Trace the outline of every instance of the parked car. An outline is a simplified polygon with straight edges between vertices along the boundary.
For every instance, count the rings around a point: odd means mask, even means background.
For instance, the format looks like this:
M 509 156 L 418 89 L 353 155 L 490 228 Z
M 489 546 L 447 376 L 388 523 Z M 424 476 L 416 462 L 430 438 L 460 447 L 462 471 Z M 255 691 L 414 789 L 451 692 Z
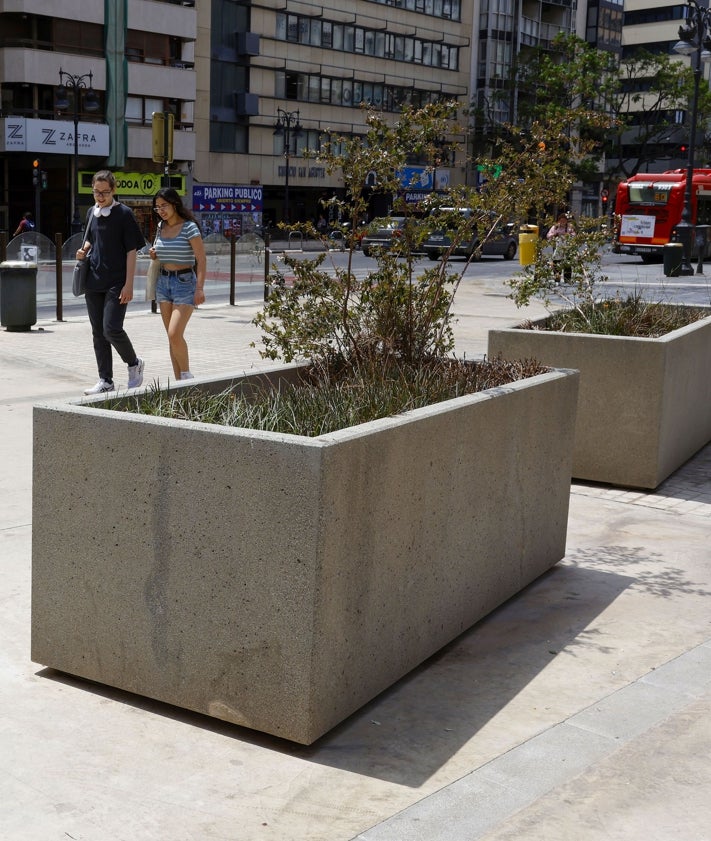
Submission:
M 512 260 L 517 253 L 518 241 L 517 229 L 518 227 L 515 223 L 509 222 L 498 224 L 492 232 L 490 237 L 483 243 L 481 251 L 483 256 L 500 256 L 507 260 Z
M 366 256 L 371 256 L 373 249 L 379 249 L 389 250 L 393 245 L 394 240 L 396 241 L 402 234 L 407 217 L 395 216 L 390 216 L 377 219 L 371 222 L 361 240 L 362 253 Z
M 498 224 L 484 242 L 480 244 L 480 236 L 477 230 L 470 230 L 456 243 L 449 256 L 454 257 L 463 257 L 467 259 L 477 259 L 481 256 L 501 256 L 508 261 L 516 256 L 518 242 L 515 223 L 508 222 Z M 444 230 L 432 231 L 423 244 L 423 249 L 431 260 L 438 260 L 451 249 L 452 241 Z M 466 219 L 471 217 L 471 209 L 462 209 L 458 212 Z M 441 212 L 452 212 L 456 208 L 443 208 Z

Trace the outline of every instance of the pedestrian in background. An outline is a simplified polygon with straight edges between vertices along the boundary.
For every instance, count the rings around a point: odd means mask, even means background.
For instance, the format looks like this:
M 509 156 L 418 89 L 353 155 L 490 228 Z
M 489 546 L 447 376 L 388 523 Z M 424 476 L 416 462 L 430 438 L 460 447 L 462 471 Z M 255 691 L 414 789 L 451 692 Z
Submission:
M 99 376 L 98 383 L 84 390 L 84 394 L 96 394 L 114 390 L 113 365 L 113 348 L 128 367 L 128 388 L 138 388 L 143 382 L 144 361 L 136 353 L 123 325 L 127 307 L 133 296 L 137 251 L 146 244 L 132 210 L 115 199 L 116 182 L 113 173 L 108 170 L 101 170 L 92 177 L 92 188 L 95 205 L 88 211 L 85 241 L 76 254 L 77 260 L 89 259 L 89 268 L 85 297 L 88 315 L 91 324 L 93 341 Z
M 183 380 L 193 378 L 189 363 L 189 352 L 184 333 L 194 309 L 205 301 L 204 287 L 206 271 L 206 258 L 203 240 L 199 229 L 191 212 L 184 206 L 180 196 L 174 188 L 161 188 L 153 198 L 153 207 L 160 220 L 155 241 L 149 252 L 151 258 L 160 261 L 160 272 L 157 279 L 155 297 L 168 336 L 170 357 L 175 377 Z
M 553 243 L 554 247 L 552 258 L 561 279 L 567 281 L 571 280 L 572 274 L 571 266 L 565 263 L 565 239 L 574 233 L 574 227 L 566 212 L 561 212 L 558 216 L 556 222 L 552 225 L 547 234 L 547 240 Z
M 32 213 L 26 212 L 23 216 L 17 228 L 13 234 L 13 238 L 23 233 L 25 233 L 35 230 L 35 225 Z

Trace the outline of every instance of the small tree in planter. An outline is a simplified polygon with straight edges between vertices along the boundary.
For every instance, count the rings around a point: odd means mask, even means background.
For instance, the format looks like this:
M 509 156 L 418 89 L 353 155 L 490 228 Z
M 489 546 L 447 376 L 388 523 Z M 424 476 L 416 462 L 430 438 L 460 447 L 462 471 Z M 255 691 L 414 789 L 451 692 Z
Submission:
M 528 305 L 533 298 L 539 298 L 550 311 L 550 317 L 535 324 L 525 323 L 532 328 L 558 331 L 645 337 L 656 337 L 697 321 L 708 314 L 703 308 L 673 305 L 669 303 L 648 301 L 640 293 L 621 298 L 617 291 L 601 286 L 609 280 L 602 270 L 602 254 L 608 240 L 604 218 L 584 218 L 573 222 L 573 232 L 560 239 L 555 249 L 543 239 L 537 243 L 534 263 L 515 274 L 507 283 L 512 289 L 511 297 L 519 307 Z
M 396 197 L 401 186 L 400 177 L 410 154 L 430 159 L 436 154 L 437 139 L 452 129 L 453 105 L 441 104 L 417 110 L 406 109 L 396 125 L 388 125 L 380 114 L 370 111 L 367 117 L 368 132 L 365 138 L 334 137 L 316 156 L 329 173 L 341 172 L 346 198 L 330 200 L 331 210 L 340 219 L 349 257 L 346 266 L 329 272 L 322 267 L 326 255 L 300 260 L 284 256 L 286 265 L 294 275 L 293 286 L 287 286 L 282 272 L 273 271 L 271 294 L 255 323 L 263 329 L 264 358 L 307 359 L 330 370 L 345 363 L 357 369 L 377 358 L 390 364 L 419 365 L 423 360 L 446 355 L 453 347 L 450 319 L 452 297 L 458 279 L 443 266 L 426 270 L 419 277 L 416 270 L 417 250 L 426 231 L 417 218 L 423 209 L 395 197 L 392 214 L 406 216 L 406 222 L 390 251 L 377 251 L 377 268 L 363 280 L 356 279 L 352 266 L 359 224 L 367 212 L 367 200 L 363 189 L 367 179 L 374 180 L 379 191 Z M 311 224 L 289 226 L 313 232 Z
M 561 260 L 570 269 L 570 281 L 561 284 L 561 265 L 555 265 L 544 241 L 537 244 L 534 264 L 512 278 L 512 297 L 522 306 L 535 295 L 548 303 L 568 304 L 543 320 L 489 333 L 488 354 L 509 359 L 534 358 L 549 365 L 581 371 L 572 473 L 575 477 L 634 487 L 654 488 L 711 438 L 711 382 L 707 375 L 711 362 L 711 317 L 705 317 L 707 310 L 646 302 L 636 295 L 626 300 L 599 294 L 603 276 L 599 257 L 605 234 L 602 220 L 575 220 L 577 231 L 564 242 Z M 595 144 L 596 133 L 606 125 L 605 117 L 579 108 L 568 117 L 552 100 L 527 132 L 510 129 L 499 145 L 501 169 L 538 186 L 538 174 L 526 171 L 535 160 L 550 186 L 540 185 L 543 201 L 528 193 L 531 205 L 544 211 L 533 215 L 534 221 L 553 220 L 564 196 L 557 188 L 567 188 L 584 168 L 584 157 Z M 527 157 L 520 156 L 521 148 L 528 149 Z
M 571 309 L 581 312 L 596 301 L 598 284 L 608 279 L 601 273 L 601 250 L 607 241 L 607 234 L 599 219 L 586 218 L 570 221 L 571 232 L 552 244 L 545 239 L 539 239 L 536 244 L 534 262 L 515 274 L 507 283 L 514 290 L 510 295 L 519 307 L 527 305 L 532 298 L 541 298 L 549 308 L 553 296 Z
M 343 220 L 342 231 L 348 254 L 347 266 L 326 271 L 324 254 L 309 259 L 283 258 L 294 280 L 288 285 L 283 271 L 273 270 L 271 294 L 254 322 L 263 330 L 261 355 L 268 359 L 309 360 L 309 379 L 319 388 L 343 375 L 361 383 L 393 380 L 442 381 L 444 366 L 450 375 L 456 362 L 447 356 L 453 349 L 451 306 L 466 266 L 454 268 L 447 255 L 435 266 L 422 267 L 419 261 L 423 241 L 432 229 L 446 229 L 454 248 L 462 238 L 471 238 L 474 229 L 482 244 L 501 220 L 511 220 L 560 200 L 570 182 L 560 179 L 555 159 L 530 160 L 531 147 L 540 152 L 542 126 L 525 135 L 518 132 L 502 167 L 489 160 L 482 165 L 497 176 L 481 191 L 459 185 L 431 195 L 414 206 L 404 200 L 402 176 L 411 155 L 432 162 L 433 169 L 442 164 L 443 138 L 457 134 L 454 103 L 441 103 L 418 109 L 405 109 L 395 124 L 388 124 L 382 114 L 370 111 L 367 117 L 368 132 L 365 138 L 334 137 L 316 156 L 329 173 L 340 172 L 346 198 L 330 200 L 332 214 Z M 378 190 L 392 197 L 393 213 L 406 219 L 391 248 L 376 252 L 376 267 L 363 279 L 356 278 L 352 266 L 359 224 L 368 208 L 363 186 L 374 181 Z M 317 236 L 310 222 L 289 227 Z M 513 372 L 502 370 L 500 382 L 509 382 Z M 553 129 L 549 126 L 544 130 L 550 139 Z M 467 217 L 456 211 L 467 207 Z M 483 364 L 496 368 L 496 361 Z

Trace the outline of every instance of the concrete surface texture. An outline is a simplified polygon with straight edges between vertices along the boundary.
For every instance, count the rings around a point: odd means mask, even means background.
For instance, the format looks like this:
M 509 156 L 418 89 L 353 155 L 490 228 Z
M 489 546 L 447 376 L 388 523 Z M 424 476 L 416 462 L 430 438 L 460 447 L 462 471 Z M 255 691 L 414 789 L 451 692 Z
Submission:
M 599 335 L 508 328 L 489 331 L 488 355 L 516 358 L 535 358 L 546 364 L 578 369 L 581 373 L 573 462 L 573 476 L 580 479 L 652 490 L 711 439 L 711 320 L 710 316 L 660 337 L 650 338 Z
M 312 743 L 563 558 L 565 550 L 578 372 L 552 371 L 528 380 L 312 438 L 145 416 L 68 403 L 39 404 L 34 411 L 32 583 L 32 660 L 46 666 L 304 744 Z M 223 392 L 234 385 L 233 378 L 208 381 L 209 391 Z M 124 462 L 136 439 L 141 442 L 140 457 Z M 105 540 L 90 527 L 100 520 Z
M 34 402 L 73 398 L 96 378 L 87 319 L 76 317 L 65 323 L 44 322 L 28 333 L 0 333 L 0 494 L 0 804 L 0 838 L 10 841 L 255 841 L 379 841 L 383 840 L 507 841 L 709 841 L 711 777 L 711 564 L 711 446 L 701 451 L 653 492 L 634 492 L 578 482 L 572 484 L 566 558 L 555 568 L 312 746 L 302 747 L 38 667 L 30 661 L 31 412 Z M 187 333 L 197 374 L 215 375 L 263 366 L 250 344 L 255 306 L 203 308 L 194 316 Z M 472 357 L 486 351 L 486 327 L 511 323 L 516 313 L 503 290 L 488 282 L 484 263 L 461 287 L 456 306 L 458 349 Z M 128 316 L 129 332 L 147 363 L 146 376 L 167 379 L 170 369 L 163 331 L 156 315 Z M 139 438 L 126 453 L 126 470 L 140 454 Z M 106 541 L 100 521 L 85 526 Z M 126 541 L 147 537 L 127 530 Z

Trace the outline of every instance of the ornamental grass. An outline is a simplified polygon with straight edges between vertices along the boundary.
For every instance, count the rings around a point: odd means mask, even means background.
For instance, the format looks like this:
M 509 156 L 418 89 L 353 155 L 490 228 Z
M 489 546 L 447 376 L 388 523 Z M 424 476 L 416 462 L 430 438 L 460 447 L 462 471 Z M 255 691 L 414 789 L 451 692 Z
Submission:
M 535 360 L 506 361 L 499 359 L 474 362 L 451 359 L 434 359 L 426 364 L 417 366 L 389 365 L 371 365 L 366 368 L 347 368 L 326 373 L 307 367 L 300 383 L 276 388 L 262 387 L 245 395 L 236 387 L 214 394 L 207 393 L 196 386 L 169 391 L 156 384 L 144 393 L 112 405 L 107 400 L 107 408 L 167 418 L 313 437 L 495 387 L 549 371 Z

